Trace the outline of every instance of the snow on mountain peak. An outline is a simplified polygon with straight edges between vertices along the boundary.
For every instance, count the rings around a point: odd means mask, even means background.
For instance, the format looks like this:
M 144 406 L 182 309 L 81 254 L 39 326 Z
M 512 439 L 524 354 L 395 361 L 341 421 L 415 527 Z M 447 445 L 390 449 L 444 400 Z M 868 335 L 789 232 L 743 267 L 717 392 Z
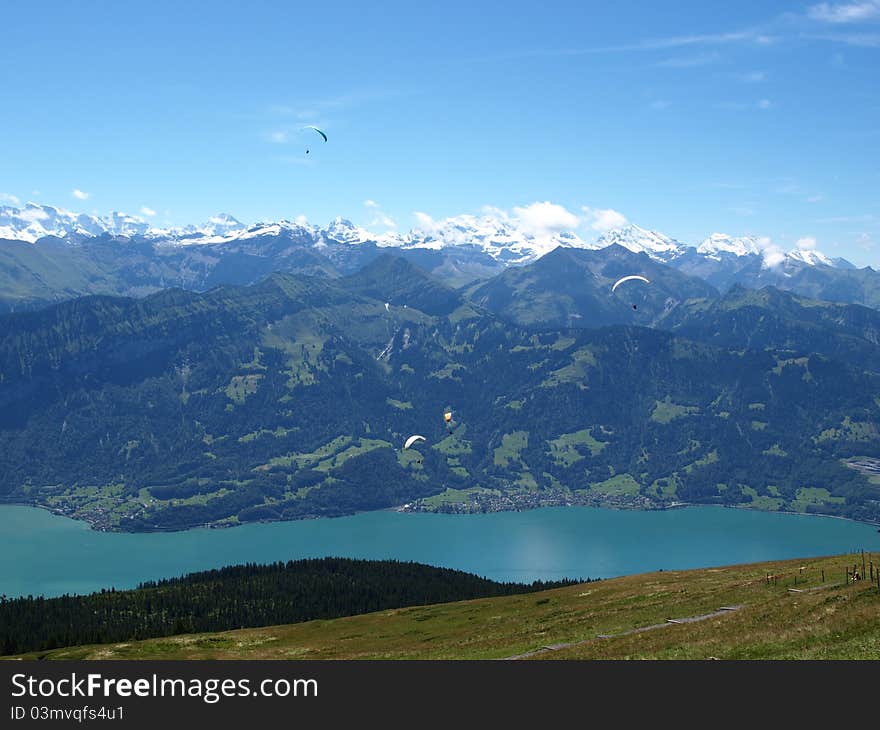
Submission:
M 597 241 L 599 247 L 603 247 L 616 244 L 636 253 L 645 253 L 652 258 L 664 261 L 668 261 L 684 253 L 687 247 L 682 243 L 662 233 L 646 229 L 634 224 L 628 224 L 621 227 L 612 229 L 602 234 Z
M 711 258 L 719 260 L 722 254 L 730 254 L 736 256 L 743 256 L 751 254 L 760 254 L 764 247 L 760 239 L 752 236 L 734 237 L 727 234 L 717 232 L 712 234 L 697 247 L 697 252 Z
M 248 226 L 226 212 L 213 215 L 204 225 L 167 228 L 154 227 L 143 218 L 118 212 L 103 216 L 76 213 L 29 201 L 22 207 L 0 206 L 0 238 L 34 242 L 46 236 L 55 236 L 73 241 L 109 234 L 115 236 L 142 236 L 164 246 L 220 244 L 281 236 L 310 243 L 314 246 L 374 244 L 382 247 L 442 249 L 457 246 L 470 246 L 507 265 L 526 264 L 560 246 L 595 250 L 615 243 L 635 253 L 645 253 L 658 261 L 669 262 L 690 250 L 685 244 L 664 234 L 629 223 L 604 232 L 595 242 L 583 240 L 574 229 L 578 219 L 559 206 L 543 202 L 507 211 L 487 206 L 478 214 L 468 214 L 436 219 L 424 213 L 416 213 L 417 225 L 405 234 L 391 230 L 377 234 L 339 216 L 323 228 L 311 225 L 304 219 L 259 222 Z M 704 257 L 720 261 L 724 256 L 762 255 L 765 266 L 774 267 L 785 261 L 799 264 L 836 266 L 834 262 L 816 249 L 815 238 L 802 238 L 788 255 L 767 239 L 750 236 L 737 237 L 715 232 L 700 243 L 695 252 Z

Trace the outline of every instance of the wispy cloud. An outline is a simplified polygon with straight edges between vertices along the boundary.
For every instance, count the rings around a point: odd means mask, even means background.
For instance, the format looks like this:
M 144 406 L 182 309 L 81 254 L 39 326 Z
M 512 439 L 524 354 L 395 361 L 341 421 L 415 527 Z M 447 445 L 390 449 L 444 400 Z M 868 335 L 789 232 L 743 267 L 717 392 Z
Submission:
M 876 33 L 828 33 L 826 34 L 803 34 L 802 38 L 810 40 L 817 40 L 843 44 L 853 46 L 871 48 L 880 47 L 880 34 Z
M 627 218 L 621 213 L 612 209 L 601 209 L 584 206 L 581 210 L 586 214 L 590 228 L 597 231 L 603 232 L 624 226 L 628 223 Z
M 734 74 L 734 78 L 744 83 L 749 83 L 751 84 L 763 82 L 767 80 L 767 73 L 764 71 L 753 71 Z
M 698 54 L 689 56 L 670 58 L 659 61 L 655 65 L 662 68 L 682 69 L 702 67 L 716 63 L 721 60 L 722 56 L 717 51 L 715 52 Z
M 371 219 L 367 224 L 372 227 L 378 226 L 388 229 L 397 229 L 397 222 L 391 216 L 385 213 L 377 202 L 371 199 L 366 199 L 363 204 L 366 209 L 370 212 Z
M 807 11 L 807 17 L 817 21 L 838 24 L 856 23 L 880 19 L 880 0 L 863 0 L 856 2 L 832 3 L 824 2 L 810 6 Z
M 737 215 L 745 217 L 752 216 L 756 213 L 755 209 L 753 207 L 746 205 L 741 206 L 736 206 L 729 209 Z
M 6 193 L 0 193 L 0 202 L 7 202 L 17 206 L 20 202 L 19 198 L 14 195 Z
M 806 198 L 806 202 L 811 203 L 816 203 L 821 202 L 825 197 L 821 194 L 814 194 L 816 195 L 811 195 Z
M 71 195 L 75 198 L 82 201 L 90 198 L 91 194 L 83 191 L 79 189 L 72 189 Z
M 288 142 L 290 137 L 290 132 L 286 130 L 276 130 L 264 134 L 267 141 L 277 144 L 284 144 Z
M 825 224 L 852 223 L 870 223 L 876 220 L 875 216 L 871 214 L 861 214 L 863 215 L 835 216 L 814 219 L 816 223 Z
M 150 217 L 157 215 L 156 211 L 146 206 L 142 206 L 140 209 L 141 214 Z
M 798 239 L 796 243 L 797 249 L 803 251 L 809 251 L 816 250 L 817 246 L 817 241 L 815 237 L 809 236 L 807 237 L 803 237 Z
M 663 99 L 658 99 L 651 102 L 650 107 L 655 110 L 665 110 L 671 106 L 671 102 Z
M 588 55 L 632 52 L 672 50 L 682 48 L 742 45 L 765 46 L 770 45 L 779 40 L 778 36 L 769 33 L 763 28 L 755 27 L 735 31 L 703 34 L 693 34 L 648 38 L 631 43 L 575 48 L 536 48 L 489 56 L 467 59 L 470 62 L 493 62 L 529 58 L 575 57 Z
M 755 101 L 722 101 L 717 103 L 716 106 L 721 109 L 736 111 L 761 110 L 766 110 L 771 109 L 774 105 L 770 99 L 763 98 Z

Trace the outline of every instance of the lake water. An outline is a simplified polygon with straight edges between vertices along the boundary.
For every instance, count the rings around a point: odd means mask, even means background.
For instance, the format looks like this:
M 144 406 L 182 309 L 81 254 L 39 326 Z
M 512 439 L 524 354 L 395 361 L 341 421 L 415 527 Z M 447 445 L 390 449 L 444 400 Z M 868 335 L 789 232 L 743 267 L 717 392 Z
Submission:
M 246 525 L 230 529 L 138 534 L 94 532 L 84 523 L 30 507 L 0 505 L 0 595 L 86 593 L 108 587 L 129 588 L 142 581 L 232 564 L 327 556 L 411 560 L 464 570 L 499 580 L 529 581 L 540 579 L 607 577 L 661 569 L 682 569 L 767 560 L 824 555 L 860 549 L 880 552 L 880 534 L 874 526 L 839 519 L 711 507 L 694 507 L 664 511 L 620 511 L 587 507 L 549 508 L 525 511 L 470 515 L 412 514 L 382 511 L 341 518 Z

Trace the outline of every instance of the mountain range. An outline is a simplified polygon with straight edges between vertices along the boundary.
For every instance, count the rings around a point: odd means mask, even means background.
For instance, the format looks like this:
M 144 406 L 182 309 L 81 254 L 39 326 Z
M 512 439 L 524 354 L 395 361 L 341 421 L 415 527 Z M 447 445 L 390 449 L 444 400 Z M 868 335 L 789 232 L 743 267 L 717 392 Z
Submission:
M 141 296 L 174 286 L 201 292 L 219 284 L 250 284 L 273 272 L 285 271 L 333 278 L 354 273 L 386 250 L 406 258 L 455 289 L 534 262 L 557 248 L 599 252 L 615 245 L 701 279 L 722 292 L 737 284 L 752 288 L 770 285 L 810 297 L 880 307 L 880 274 L 869 267 L 859 269 L 843 259 L 831 259 L 815 249 L 809 241 L 785 253 L 764 239 L 712 234 L 696 246 L 689 246 L 661 233 L 630 224 L 605 232 L 594 241 L 585 241 L 572 231 L 535 231 L 499 211 L 488 211 L 479 216 L 463 215 L 439 221 L 428 220 L 408 233 L 374 233 L 339 217 L 323 228 L 303 221 L 277 221 L 246 225 L 226 213 L 215 216 L 203 225 L 159 229 L 140 217 L 117 213 L 104 216 L 77 214 L 50 206 L 28 203 L 22 208 L 0 206 L 0 311 L 35 307 L 84 294 L 111 294 Z
M 39 309 L 0 315 L 0 492 L 4 499 L 38 504 L 112 530 L 153 530 L 342 514 L 377 508 L 468 510 L 579 503 L 652 508 L 684 502 L 795 510 L 880 520 L 878 485 L 852 464 L 880 457 L 880 312 L 866 307 L 810 300 L 769 287 L 757 292 L 738 287 L 721 295 L 704 281 L 614 244 L 598 251 L 562 248 L 467 291 L 457 291 L 391 250 L 345 276 L 274 273 L 251 286 L 217 286 L 204 293 L 173 289 L 144 297 L 86 296 Z M 651 265 L 655 285 L 635 284 L 617 299 L 607 292 L 620 271 Z M 408 450 L 401 447 L 409 434 L 424 435 L 426 442 Z M 523 295 L 540 303 L 535 314 L 517 303 Z M 565 275 L 588 291 L 577 299 Z

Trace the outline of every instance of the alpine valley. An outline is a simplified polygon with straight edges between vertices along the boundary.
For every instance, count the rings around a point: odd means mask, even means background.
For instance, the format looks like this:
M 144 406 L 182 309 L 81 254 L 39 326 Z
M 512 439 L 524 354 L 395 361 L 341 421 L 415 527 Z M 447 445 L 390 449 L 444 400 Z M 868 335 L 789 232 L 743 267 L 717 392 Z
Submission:
M 160 230 L 133 216 L 93 217 L 30 204 L 0 210 L 0 412 L 0 494 L 5 501 L 35 504 L 88 521 L 99 529 L 140 531 L 336 515 L 375 509 L 474 511 L 566 504 L 653 508 L 698 503 L 822 513 L 880 522 L 880 273 L 803 247 L 784 253 L 765 241 L 714 234 L 694 247 L 631 224 L 588 243 L 569 230 L 537 235 L 494 213 L 429 222 L 410 233 L 373 234 L 339 218 L 325 228 L 284 221 L 247 226 L 224 214 L 199 227 Z M 652 283 L 610 288 L 626 274 L 644 275 Z M 411 433 L 427 437 L 409 450 L 401 447 Z

